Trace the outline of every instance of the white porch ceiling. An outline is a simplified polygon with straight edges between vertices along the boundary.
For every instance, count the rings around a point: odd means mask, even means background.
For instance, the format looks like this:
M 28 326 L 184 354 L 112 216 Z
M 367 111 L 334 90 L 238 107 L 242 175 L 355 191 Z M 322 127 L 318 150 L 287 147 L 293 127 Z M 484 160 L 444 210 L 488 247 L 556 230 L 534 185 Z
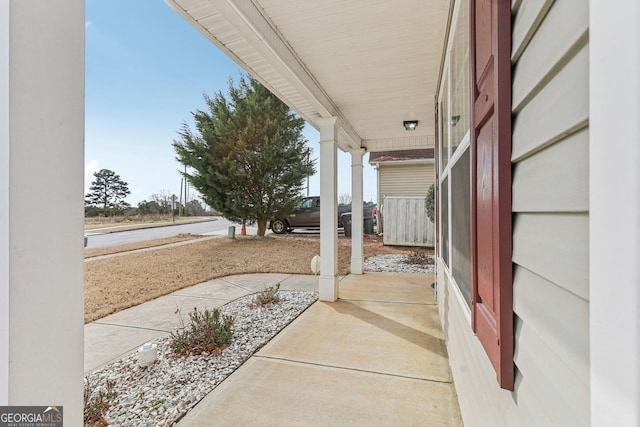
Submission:
M 440 67 L 449 9 L 449 0 L 189 0 L 166 0 L 168 4 L 315 127 L 320 117 L 337 116 L 341 121 L 340 146 L 344 149 L 363 147 L 371 151 L 433 147 L 434 135 L 434 115 L 433 104 Z M 420 120 L 416 131 L 408 132 L 403 129 L 402 120 Z

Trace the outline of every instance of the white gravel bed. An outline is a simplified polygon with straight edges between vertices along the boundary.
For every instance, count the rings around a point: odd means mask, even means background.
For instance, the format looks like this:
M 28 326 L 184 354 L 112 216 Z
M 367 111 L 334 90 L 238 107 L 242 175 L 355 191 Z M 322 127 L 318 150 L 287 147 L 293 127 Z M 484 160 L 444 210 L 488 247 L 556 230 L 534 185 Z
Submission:
M 233 338 L 230 345 L 218 356 L 206 353 L 196 356 L 176 357 L 170 347 L 170 337 L 159 338 L 151 342 L 158 347 L 158 361 L 146 368 L 139 367 L 135 352 L 92 373 L 87 376 L 95 391 L 105 386 L 107 380 L 115 381 L 116 400 L 105 417 L 108 424 L 114 426 L 170 426 L 181 417 L 245 361 L 314 302 L 318 298 L 316 293 L 305 291 L 279 291 L 281 302 L 268 307 L 249 308 L 256 294 L 246 296 L 220 307 L 221 313 L 234 315 Z M 188 312 L 183 312 L 182 317 L 188 322 Z
M 420 265 L 407 263 L 410 258 L 410 255 L 396 254 L 383 254 L 370 257 L 365 260 L 364 267 L 364 271 L 377 272 L 387 272 L 410 273 L 418 273 L 435 274 L 435 259 L 433 255 L 426 255 L 430 260 L 429 264 L 424 266 Z

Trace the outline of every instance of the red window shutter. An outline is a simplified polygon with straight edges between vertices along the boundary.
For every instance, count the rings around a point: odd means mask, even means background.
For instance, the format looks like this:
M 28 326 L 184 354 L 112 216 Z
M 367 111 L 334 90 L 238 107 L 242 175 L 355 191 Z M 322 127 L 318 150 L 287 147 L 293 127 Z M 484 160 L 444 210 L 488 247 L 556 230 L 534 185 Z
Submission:
M 471 122 L 472 203 L 471 225 L 472 247 L 472 326 L 496 371 L 501 388 L 513 390 L 514 374 L 513 353 L 514 349 L 513 322 L 511 188 L 511 71 L 510 56 L 511 30 L 510 0 L 471 0 L 470 30 L 472 97 Z

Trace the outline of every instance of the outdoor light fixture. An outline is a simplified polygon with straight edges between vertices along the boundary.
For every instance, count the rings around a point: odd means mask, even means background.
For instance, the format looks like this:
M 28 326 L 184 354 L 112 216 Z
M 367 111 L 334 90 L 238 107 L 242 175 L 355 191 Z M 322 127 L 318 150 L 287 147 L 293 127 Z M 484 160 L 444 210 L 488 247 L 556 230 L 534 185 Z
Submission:
M 415 130 L 418 124 L 418 121 L 416 120 L 413 120 L 409 121 L 403 121 L 403 124 L 404 126 L 407 131 L 411 131 Z

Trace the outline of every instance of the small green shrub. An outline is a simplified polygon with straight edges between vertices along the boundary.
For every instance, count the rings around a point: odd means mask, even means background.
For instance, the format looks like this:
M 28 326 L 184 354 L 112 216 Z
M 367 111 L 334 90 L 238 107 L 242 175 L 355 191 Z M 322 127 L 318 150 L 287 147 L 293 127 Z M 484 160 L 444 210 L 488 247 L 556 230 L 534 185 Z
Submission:
M 167 399 L 165 398 L 158 398 L 160 399 L 156 399 L 152 404 L 153 408 L 154 407 L 161 405 L 165 403 Z
M 435 186 L 432 184 L 429 188 L 427 194 L 425 198 L 425 207 L 427 216 L 432 223 L 435 222 Z
M 212 352 L 217 354 L 232 340 L 232 329 L 234 321 L 233 316 L 227 315 L 222 316 L 219 309 L 208 310 L 200 311 L 195 308 L 189 314 L 190 322 L 189 326 L 184 326 L 184 321 L 182 327 L 171 333 L 171 347 L 177 353 L 185 355 L 196 354 L 200 354 L 204 352 Z
M 115 390 L 115 380 L 107 380 L 105 388 L 96 388 L 87 376 L 84 382 L 84 422 L 85 426 L 105 426 L 108 424 L 104 417 L 109 408 L 113 405 L 118 393 Z
M 251 307 L 264 306 L 269 306 L 276 303 L 280 303 L 280 298 L 278 294 L 280 287 L 280 283 L 278 283 L 274 286 L 266 286 L 264 290 L 257 294 Z

